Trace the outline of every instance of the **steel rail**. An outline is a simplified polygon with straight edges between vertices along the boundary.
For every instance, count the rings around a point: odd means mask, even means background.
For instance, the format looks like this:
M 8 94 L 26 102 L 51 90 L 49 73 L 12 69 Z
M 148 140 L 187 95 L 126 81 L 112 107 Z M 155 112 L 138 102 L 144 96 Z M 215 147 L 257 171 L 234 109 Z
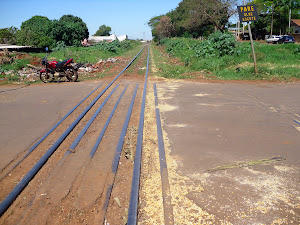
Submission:
M 63 121 L 85 101 L 91 95 L 103 85 L 101 84 L 97 87 L 83 99 L 73 108 L 59 121 L 46 133 L 36 142 L 35 143 L 19 161 L 11 167 L 9 166 L 3 169 L 4 170 L 8 170 L 6 173 L 1 175 L 0 177 L 0 181 L 1 181 L 14 169 L 27 157 L 34 151 L 36 147 L 48 137 Z
M 55 167 L 51 172 L 49 176 L 47 177 L 46 181 L 43 182 L 43 187 L 47 186 L 51 180 L 58 172 L 61 167 L 67 159 L 70 154 L 73 153 L 77 145 L 80 141 L 92 123 L 103 108 L 106 103 L 119 86 L 119 83 L 110 93 L 96 111 L 86 125 L 81 131 L 75 140 L 71 145 L 72 146 L 73 144 L 73 149 L 71 149 L 67 150 L 65 154 L 63 156 L 59 161 Z M 36 195 L 31 201 L 28 206 L 32 206 L 31 205 L 34 201 L 36 199 Z M 28 210 L 30 208 L 28 207 L 24 210 Z
M 54 176 L 64 163 L 70 154 L 75 152 L 75 149 L 85 134 L 88 129 L 101 111 L 109 99 L 118 87 L 120 85 L 118 84 L 111 92 L 102 103 L 90 119 L 81 131 L 77 136 L 73 142 L 70 147 L 59 161 L 54 170 L 52 171 L 47 180 L 49 180 Z
M 70 147 L 70 149 L 66 152 L 69 153 L 69 154 L 73 152 L 77 146 L 88 129 L 96 118 L 103 108 L 109 99 L 115 91 L 119 86 L 119 84 L 116 85 L 116 86 L 110 93 L 102 103 L 93 115 L 85 126 L 81 131 L 74 141 L 73 142 Z
M 147 66 L 146 70 L 146 74 L 144 84 L 143 94 L 139 124 L 138 133 L 135 156 L 133 173 L 131 191 L 128 215 L 127 225 L 137 225 L 138 201 L 139 196 L 140 176 L 141 161 L 142 153 L 143 131 L 144 125 L 144 119 L 145 105 L 146 99 L 147 83 L 149 64 L 149 45 L 148 47 Z
M 114 173 L 116 173 L 118 168 L 121 151 L 123 147 L 125 137 L 128 126 L 133 108 L 138 88 L 138 84 L 137 84 L 133 95 L 132 98 L 128 111 L 126 117 L 121 133 L 116 150 L 112 165 L 111 170 Z
M 86 133 L 87 129 L 92 123 L 101 110 L 104 106 L 107 101 L 108 100 L 119 85 L 119 83 L 106 99 L 99 107 L 97 111 L 95 112 L 93 116 L 87 124 L 88 126 L 85 127 L 77 137 L 75 141 L 70 145 L 72 146 L 73 144 L 73 149 L 71 149 L 67 150 L 56 166 L 43 184 L 43 186 L 48 185 L 50 181 L 58 172 L 61 167 L 67 159 L 70 154 L 73 153 L 77 145 L 85 133 Z M 102 136 L 101 140 L 102 138 L 109 123 L 120 101 L 126 90 L 129 85 L 127 84 L 125 88 L 119 97 L 119 98 L 113 109 L 102 130 L 102 131 L 99 136 Z M 81 173 L 86 170 L 86 169 L 90 162 L 92 158 L 91 157 L 86 160 L 86 161 L 81 169 Z M 36 197 L 34 197 L 31 201 L 26 209 L 26 212 L 32 204 Z M 81 138 L 78 137 L 82 136 L 81 137 Z
M 95 153 L 96 152 L 99 145 L 113 116 L 121 100 L 129 85 L 128 83 L 120 95 L 112 110 L 103 127 L 100 133 L 98 138 L 95 143 L 91 151 L 90 152 L 89 157 L 81 168 L 81 170 L 80 174 L 83 176 Z M 55 175 L 59 168 L 64 162 L 66 158 L 71 152 L 72 151 L 67 151 L 63 158 L 60 160 L 59 165 L 58 167 L 57 165 L 55 172 L 54 170 L 48 179 L 50 179 Z
M 128 84 L 127 84 L 120 96 L 114 107 L 102 129 L 89 155 L 91 159 L 92 158 L 93 158 L 103 137 L 106 130 L 116 110 L 125 92 L 128 87 Z
M 172 207 L 171 200 L 171 196 L 169 180 L 168 175 L 167 165 L 165 151 L 163 136 L 161 123 L 160 112 L 160 111 L 158 107 L 158 98 L 156 84 L 154 84 L 155 107 L 156 118 L 157 128 L 158 146 L 159 148 L 160 170 L 161 175 L 162 189 L 163 204 L 164 210 L 164 224 L 166 225 L 170 225 L 174 224 L 173 205 Z
M 138 84 L 137 84 L 131 100 L 123 126 L 118 142 L 115 153 L 110 172 L 109 173 L 107 177 L 106 187 L 105 188 L 103 192 L 106 192 L 104 200 L 102 200 L 103 204 L 103 208 L 99 209 L 103 216 L 100 219 L 99 224 L 103 224 L 104 223 L 111 195 L 112 190 L 114 185 L 116 174 L 118 168 L 120 157 L 124 142 L 125 137 L 129 123 L 131 117 L 134 104 L 138 88 Z
M 47 161 L 49 158 L 55 151 L 75 127 L 85 115 L 99 99 L 106 91 L 123 73 L 133 62 L 139 55 L 141 53 L 145 46 L 143 46 L 143 47 L 139 52 L 122 71 L 111 81 L 108 85 L 90 104 L 77 118 L 67 129 L 57 140 L 46 152 L 40 159 L 24 177 L 3 201 L 1 202 L 0 207 L 0 216 L 8 209 L 11 204 L 28 184 L 38 172 Z
M 294 122 L 300 125 L 300 122 L 294 119 Z

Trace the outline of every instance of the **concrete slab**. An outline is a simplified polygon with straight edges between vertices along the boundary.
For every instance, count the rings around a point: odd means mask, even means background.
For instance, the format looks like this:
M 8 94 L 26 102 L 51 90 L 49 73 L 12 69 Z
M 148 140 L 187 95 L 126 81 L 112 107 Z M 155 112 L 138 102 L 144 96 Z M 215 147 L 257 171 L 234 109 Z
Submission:
M 300 169 L 300 125 L 293 120 L 300 121 L 300 103 L 297 96 L 300 96 L 300 83 L 290 84 L 206 84 L 187 82 L 167 82 L 158 84 L 160 103 L 160 108 L 163 113 L 165 131 L 170 142 L 171 158 L 178 164 L 177 173 L 191 181 L 181 186 L 187 186 L 186 198 L 199 207 L 199 211 L 203 210 L 212 215 L 215 224 L 226 222 L 237 224 L 271 224 L 281 220 L 288 224 L 298 224 L 300 220 L 299 193 Z M 186 221 L 199 223 L 201 218 L 189 217 Z M 196 186 L 201 186 L 203 191 L 195 191 Z M 278 161 L 269 160 L 274 157 L 280 157 Z M 187 207 L 186 215 L 191 215 Z M 261 162 L 265 159 L 270 162 Z

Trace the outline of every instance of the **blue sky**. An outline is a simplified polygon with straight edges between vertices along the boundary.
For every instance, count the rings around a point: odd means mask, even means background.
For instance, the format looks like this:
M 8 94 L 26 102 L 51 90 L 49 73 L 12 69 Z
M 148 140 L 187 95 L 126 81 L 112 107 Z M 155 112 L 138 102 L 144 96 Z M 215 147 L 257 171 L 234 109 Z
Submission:
M 0 16 L 0 28 L 4 28 L 12 26 L 19 28 L 23 22 L 36 15 L 45 16 L 52 20 L 57 19 L 64 15 L 70 14 L 79 17 L 86 23 L 91 36 L 98 30 L 99 26 L 104 24 L 112 28 L 112 33 L 119 35 L 127 34 L 131 38 L 142 38 L 151 39 L 151 31 L 147 24 L 147 23 L 152 17 L 164 14 L 176 8 L 181 0 L 107 0 L 84 0 L 80 1 L 76 0 L 53 0 L 49 1 L 37 0 L 0 0 L 0 7 L 1 11 Z

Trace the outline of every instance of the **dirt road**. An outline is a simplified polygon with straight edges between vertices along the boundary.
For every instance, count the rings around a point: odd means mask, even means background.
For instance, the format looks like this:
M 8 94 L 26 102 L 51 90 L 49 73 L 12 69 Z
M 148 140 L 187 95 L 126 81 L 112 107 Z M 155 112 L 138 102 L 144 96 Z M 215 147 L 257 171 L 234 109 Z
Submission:
M 1 170 L 12 160 L 31 145 L 59 120 L 62 117 L 70 110 L 83 98 L 97 86 L 100 82 L 95 81 L 91 82 L 70 83 L 68 82 L 54 83 L 46 85 L 17 86 L 0 86 L 0 127 L 0 150 L 1 154 L 0 165 Z
M 76 224 L 89 223 L 87 224 L 103 223 L 105 218 L 112 224 L 120 224 L 126 217 L 125 207 L 128 208 L 130 193 L 134 152 L 133 147 L 136 141 L 138 122 L 144 78 L 145 69 L 138 74 L 141 69 L 146 64 L 147 52 L 145 49 L 127 71 L 113 84 L 112 81 L 131 60 L 114 65 L 110 72 L 116 71 L 114 77 L 107 77 L 95 82 L 62 83 L 41 84 L 18 88 L 11 87 L 2 89 L 1 121 L 6 127 L 2 126 L 1 130 L 5 135 L 5 129 L 11 132 L 1 138 L 6 144 L 1 150 L 1 162 L 4 168 L 1 173 L 0 198 L 2 203 L 15 187 L 22 183 L 25 174 L 29 174 L 32 170 L 74 123 L 78 120 L 78 123 L 55 149 L 51 156 L 10 206 L 0 219 L 0 224 L 45 224 L 59 224 L 63 223 Z M 137 91 L 125 138 L 117 176 L 114 181 L 114 188 L 111 194 L 111 198 L 107 195 L 112 183 L 111 178 L 114 178 L 111 169 L 118 142 L 125 118 L 135 90 Z M 27 153 L 27 148 L 60 119 L 84 97 L 101 84 L 103 85 L 93 93 L 56 128 L 34 151 L 12 170 L 6 172 Z M 26 144 L 12 141 L 16 135 L 27 141 Z M 72 147 L 82 132 L 87 127 L 76 147 Z M 109 203 L 108 211 L 103 208 Z M 101 136 L 101 143 L 95 143 Z M 92 103 L 93 107 L 86 111 Z M 87 112 L 81 117 L 83 111 Z M 5 167 L 11 161 L 10 165 Z M 42 107 L 44 103 L 46 107 Z

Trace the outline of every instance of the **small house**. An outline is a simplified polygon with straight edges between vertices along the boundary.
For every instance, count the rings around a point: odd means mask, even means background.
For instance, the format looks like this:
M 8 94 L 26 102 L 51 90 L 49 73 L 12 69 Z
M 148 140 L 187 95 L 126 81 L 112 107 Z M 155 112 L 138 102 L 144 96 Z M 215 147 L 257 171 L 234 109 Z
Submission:
M 295 28 L 294 29 L 294 33 L 296 34 L 300 34 L 300 19 L 292 19 L 291 22 L 291 27 Z

